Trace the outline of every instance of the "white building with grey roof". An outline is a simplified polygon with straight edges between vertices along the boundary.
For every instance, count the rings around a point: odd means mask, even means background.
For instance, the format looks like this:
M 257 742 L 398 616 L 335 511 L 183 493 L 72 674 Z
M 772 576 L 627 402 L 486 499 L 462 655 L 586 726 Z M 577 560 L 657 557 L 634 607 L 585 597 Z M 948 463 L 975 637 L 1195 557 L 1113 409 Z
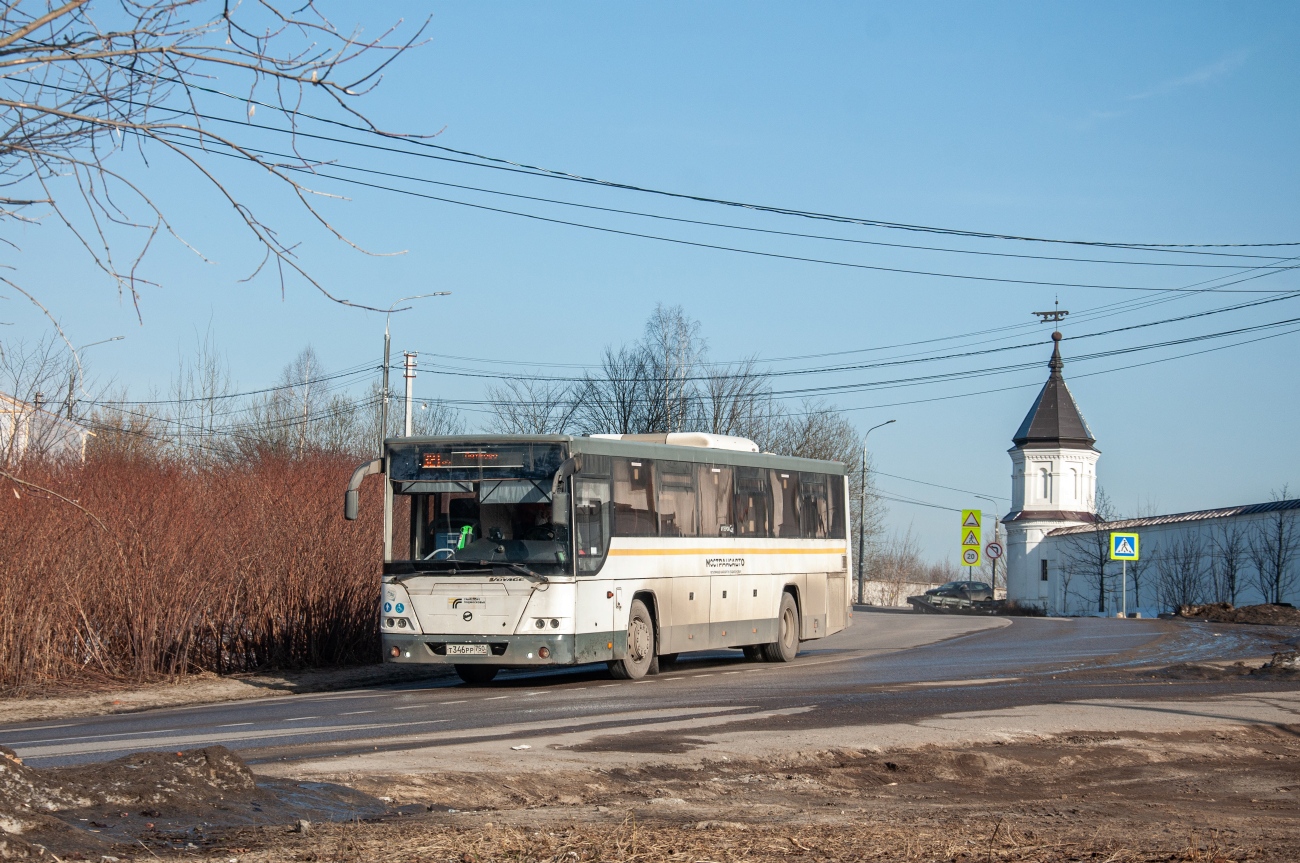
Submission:
M 1224 600 L 1239 605 L 1267 602 L 1300 602 L 1300 498 L 1149 517 L 1106 521 L 1098 517 L 1096 504 L 1097 466 L 1100 455 L 1095 438 L 1064 380 L 1059 334 L 1054 332 L 1048 379 L 1012 439 L 1012 509 L 1003 519 L 1007 535 L 1007 599 L 1039 606 L 1053 614 L 1115 614 L 1123 608 L 1149 615 L 1174 609 L 1178 605 Z M 1127 564 L 1126 588 L 1121 586 L 1121 564 L 1109 560 L 1109 533 L 1113 530 L 1140 534 L 1140 560 Z

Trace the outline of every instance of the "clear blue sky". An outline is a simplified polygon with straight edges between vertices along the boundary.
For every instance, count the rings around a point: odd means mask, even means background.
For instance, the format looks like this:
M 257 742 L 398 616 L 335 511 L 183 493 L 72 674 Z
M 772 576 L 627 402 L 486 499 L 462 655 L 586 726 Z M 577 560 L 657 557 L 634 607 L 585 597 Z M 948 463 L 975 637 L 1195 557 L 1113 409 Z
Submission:
M 394 66 L 367 109 L 386 128 L 441 133 L 443 145 L 614 180 L 702 195 L 895 221 L 1044 237 L 1167 243 L 1300 242 L 1300 111 L 1300 7 L 1287 4 L 1062 4 L 658 3 L 405 4 L 408 21 L 433 10 L 430 42 Z M 774 358 L 873 348 L 1024 324 L 1059 295 L 1070 336 L 1199 311 L 1263 295 L 1194 295 L 1088 322 L 1083 312 L 1143 294 L 926 277 L 763 258 L 612 235 L 321 182 L 353 198 L 324 208 L 355 241 L 377 251 L 407 251 L 394 259 L 358 255 L 310 224 L 264 180 L 245 173 L 233 185 L 250 203 L 302 241 L 302 258 L 333 290 L 356 301 L 384 305 L 407 293 L 455 291 L 394 321 L 395 350 L 418 349 L 423 363 L 453 365 L 435 354 L 537 363 L 591 364 L 603 345 L 635 338 L 656 301 L 680 305 L 702 321 L 714 359 Z M 272 279 L 240 283 L 259 258 L 221 201 L 176 164 L 160 158 L 146 171 L 124 164 L 154 188 L 186 237 L 216 263 L 204 264 L 174 244 L 161 243 L 147 270 L 165 286 L 143 292 L 143 324 L 54 224 L 9 230 L 24 251 L 4 256 L 58 313 L 75 344 L 124 333 L 126 341 L 96 348 L 87 359 L 138 397 L 167 387 L 177 359 L 210 326 L 242 390 L 266 385 L 309 342 L 332 369 L 378 362 L 383 318 L 339 307 L 298 283 L 282 297 Z M 1066 376 L 1099 441 L 1101 482 L 1125 512 L 1151 501 L 1165 512 L 1257 501 L 1287 481 L 1300 488 L 1295 335 L 1108 374 L 1087 375 L 1278 331 L 1073 363 L 1079 355 L 1300 317 L 1300 300 L 1066 344 Z M 1046 374 L 1050 328 L 1029 326 L 982 347 L 1040 341 L 1039 347 L 912 368 L 860 371 L 779 381 L 778 388 L 845 384 L 1037 360 L 1035 369 L 966 380 L 829 396 L 863 428 L 897 417 L 870 439 L 883 472 L 1007 497 L 1010 438 Z M 435 194 L 626 230 L 869 265 L 1030 280 L 1168 288 L 1234 272 L 984 258 L 775 237 L 665 223 L 429 188 Z M 980 242 L 755 214 L 320 144 L 319 153 L 351 164 L 526 194 L 781 230 L 1016 253 L 1109 256 L 1085 247 Z M 956 513 L 895 502 L 890 525 L 915 528 L 931 557 L 957 557 Z M 480 399 L 481 380 L 422 372 L 416 388 L 421 398 Z M 952 508 L 981 505 L 970 496 L 885 477 L 884 491 Z M 43 333 L 40 318 L 14 300 L 5 304 L 6 338 Z M 895 357 L 915 347 L 775 365 L 779 369 Z M 1300 291 L 1300 275 L 1283 273 L 1237 287 Z M 365 23 L 373 31 L 400 13 L 384 3 Z M 355 5 L 340 3 L 339 24 L 351 23 Z M 934 345 L 946 351 L 993 335 Z

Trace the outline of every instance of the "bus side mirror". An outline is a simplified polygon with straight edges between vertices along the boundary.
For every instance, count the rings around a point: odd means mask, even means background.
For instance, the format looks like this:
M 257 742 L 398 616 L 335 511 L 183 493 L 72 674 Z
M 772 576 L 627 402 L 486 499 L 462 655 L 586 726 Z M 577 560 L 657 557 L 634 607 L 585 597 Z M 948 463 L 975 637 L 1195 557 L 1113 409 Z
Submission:
M 359 490 L 350 489 L 345 492 L 345 497 L 344 516 L 346 520 L 352 521 L 357 519 L 358 513 Z
M 568 526 L 570 522 L 569 514 L 570 504 L 570 495 L 566 492 L 556 492 L 552 494 L 551 509 L 551 521 L 554 526 Z

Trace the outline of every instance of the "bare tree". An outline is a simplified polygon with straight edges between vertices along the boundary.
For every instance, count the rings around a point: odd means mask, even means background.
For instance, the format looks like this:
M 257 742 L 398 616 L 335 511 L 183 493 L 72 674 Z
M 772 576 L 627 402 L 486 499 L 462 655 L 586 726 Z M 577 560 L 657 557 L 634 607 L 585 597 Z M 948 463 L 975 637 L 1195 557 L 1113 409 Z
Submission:
M 1189 605 L 1203 601 L 1206 587 L 1206 569 L 1205 550 L 1199 535 L 1193 529 L 1181 533 L 1170 543 L 1160 549 L 1156 561 L 1158 601 L 1163 607 L 1174 610 L 1183 605 Z
M 870 572 L 871 580 L 876 583 L 882 604 L 888 606 L 897 605 L 904 598 L 909 584 L 928 582 L 928 569 L 921 556 L 919 543 L 910 525 L 902 534 L 896 531 L 883 542 L 873 558 Z
M 1281 603 L 1295 584 L 1294 562 L 1300 551 L 1300 532 L 1297 528 L 1297 509 L 1293 506 L 1278 506 L 1256 521 L 1254 530 L 1249 539 L 1249 556 L 1255 567 L 1255 581 L 1265 603 Z M 1287 498 L 1289 487 L 1284 486 L 1271 497 L 1278 504 L 1295 504 Z
M 16 341 L 0 347 L 0 464 L 16 465 L 27 457 L 43 457 L 68 452 L 70 448 L 80 453 L 80 441 L 70 437 L 78 432 L 77 428 L 60 415 L 59 404 L 55 400 L 70 372 L 69 356 L 57 338 L 47 337 L 32 342 Z
M 200 463 L 211 461 L 219 455 L 216 445 L 219 435 L 230 419 L 231 397 L 231 382 L 227 363 L 217 347 L 210 328 L 197 343 L 193 357 L 178 356 L 177 371 L 171 387 L 174 400 L 171 413 L 177 451 Z
M 1148 574 L 1158 558 L 1158 549 L 1154 547 L 1148 550 L 1137 560 L 1131 560 L 1127 562 L 1127 577 L 1132 586 L 1132 592 L 1134 599 L 1133 604 L 1135 608 L 1140 608 L 1142 604 L 1142 589 Z
M 510 434 L 557 434 L 567 430 L 578 407 L 571 384 L 561 381 L 532 378 L 506 380 L 502 385 L 488 388 L 488 396 L 493 412 L 491 427 L 495 432 Z
M 1238 520 L 1226 519 L 1216 525 L 1210 536 L 1211 558 L 1210 568 L 1214 599 L 1236 605 L 1249 558 L 1249 537 L 1245 526 Z
M 704 372 L 700 409 L 703 429 L 711 433 L 744 437 L 758 441 L 770 439 L 772 428 L 781 416 L 765 378 L 759 371 L 756 358 L 749 358 L 734 364 L 709 366 Z
M 374 38 L 336 27 L 311 1 L 285 5 L 272 0 L 242 4 L 176 0 L 11 0 L 0 17 L 0 110 L 4 116 L 0 142 L 0 219 L 37 225 L 49 211 L 139 311 L 139 285 L 150 284 L 139 265 L 160 235 L 182 240 L 148 186 L 148 172 L 160 160 L 172 160 L 229 206 L 232 217 L 264 255 L 263 261 L 281 280 L 295 273 L 335 301 L 348 303 L 310 273 L 297 255 L 297 240 L 269 224 L 233 190 L 241 166 L 255 169 L 331 235 L 348 242 L 313 201 L 322 199 L 302 181 L 320 162 L 297 154 L 301 125 L 324 113 L 362 132 L 380 132 L 357 108 L 357 101 L 379 83 L 384 68 L 419 39 L 423 26 L 411 38 L 400 39 L 392 27 Z M 268 156 L 249 142 L 266 140 L 266 129 L 285 130 L 289 156 Z M 0 281 L 41 308 L 57 324 L 38 296 L 9 277 Z
M 706 349 L 706 344 L 700 334 L 701 323 L 687 315 L 681 305 L 668 307 L 659 302 L 646 323 L 641 345 L 651 398 L 645 404 L 646 416 L 643 422 L 649 432 L 679 432 L 688 430 L 697 417 L 699 398 L 695 378 Z
M 1107 593 L 1110 587 L 1111 569 L 1108 522 L 1114 521 L 1116 517 L 1114 506 L 1104 489 L 1098 485 L 1095 506 L 1095 521 L 1088 530 L 1067 535 L 1060 545 L 1063 569 L 1069 572 L 1069 582 L 1080 577 L 1088 587 L 1096 592 L 1098 613 L 1105 613 Z
M 586 373 L 579 384 L 574 422 L 582 433 L 613 433 L 622 434 L 647 433 L 659 430 L 650 426 L 646 407 L 653 395 L 647 384 L 649 372 L 644 354 L 639 345 L 624 345 L 616 351 L 611 347 L 605 347 L 599 371 Z

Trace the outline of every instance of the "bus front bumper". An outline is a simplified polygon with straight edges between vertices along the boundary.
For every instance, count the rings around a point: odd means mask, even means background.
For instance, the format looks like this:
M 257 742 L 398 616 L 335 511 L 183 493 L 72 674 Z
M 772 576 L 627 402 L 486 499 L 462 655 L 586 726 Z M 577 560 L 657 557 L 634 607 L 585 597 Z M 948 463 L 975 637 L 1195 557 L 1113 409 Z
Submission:
M 614 659 L 616 647 L 620 656 L 627 635 L 620 632 L 621 639 L 608 633 L 515 635 L 504 636 L 468 635 L 405 635 L 382 633 L 383 660 L 394 663 L 489 665 L 521 667 L 569 665 Z M 486 653 L 454 653 L 455 648 L 468 644 L 479 651 L 486 645 Z

